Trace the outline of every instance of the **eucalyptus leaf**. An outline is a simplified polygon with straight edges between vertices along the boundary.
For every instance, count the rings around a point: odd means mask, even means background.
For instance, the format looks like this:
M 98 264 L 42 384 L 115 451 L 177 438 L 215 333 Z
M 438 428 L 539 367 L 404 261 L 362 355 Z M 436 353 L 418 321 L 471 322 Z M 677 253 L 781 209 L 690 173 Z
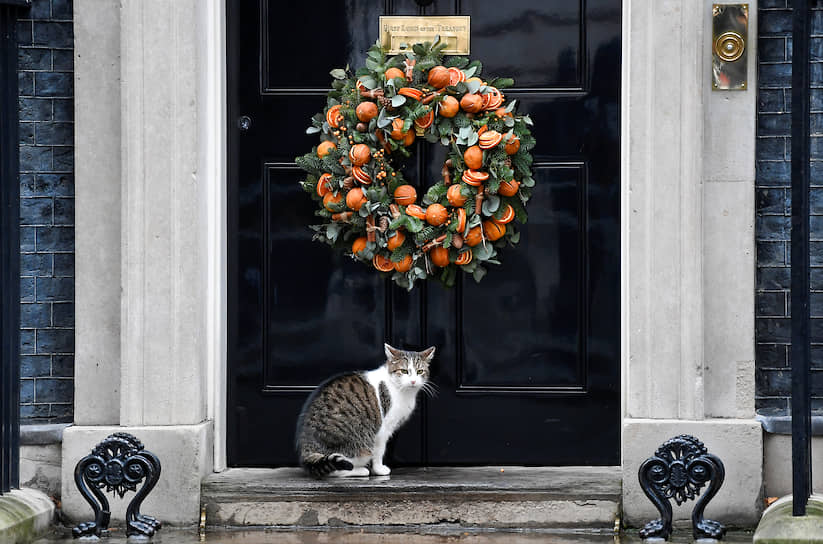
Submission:
M 460 128 L 459 131 L 459 137 L 463 139 L 464 139 L 468 138 L 470 134 L 474 131 L 473 127 L 469 125 L 470 126 L 465 126 Z
M 533 126 L 533 122 L 529 115 L 527 114 L 522 117 L 524 122 L 528 125 Z
M 329 240 L 333 242 L 336 241 L 343 226 L 339 223 L 330 223 L 326 229 L 326 235 Z
M 385 108 L 381 108 L 381 110 L 377 119 L 377 128 L 384 128 L 390 125 L 394 117 L 388 115 Z
M 496 195 L 487 195 L 483 202 L 482 207 L 483 214 L 490 216 L 496 212 L 499 208 L 500 202 L 500 197 Z
M 311 126 L 306 129 L 306 134 L 313 134 L 321 132 L 321 128 L 319 127 Z
M 359 78 L 361 84 L 370 90 L 374 89 L 377 85 L 376 81 L 371 75 L 366 75 Z
M 482 84 L 482 82 L 477 80 L 471 80 L 473 81 L 468 81 L 466 82 L 467 92 L 471 94 L 476 94 Z
M 365 66 L 369 69 L 373 71 L 380 71 L 381 65 L 381 64 L 374 59 L 369 57 L 367 57 L 365 61 Z
M 479 138 L 477 132 L 472 132 L 467 141 L 467 146 L 471 146 L 475 145 L 478 141 Z
M 534 187 L 535 185 L 535 180 L 531 177 L 524 177 L 522 181 L 522 185 L 526 187 Z
M 517 244 L 520 240 L 521 233 L 519 232 L 517 232 L 512 235 L 511 234 L 510 240 L 512 244 Z
M 509 113 L 513 111 L 516 105 L 517 101 L 518 100 L 513 100 L 506 106 L 505 111 Z
M 510 117 L 506 117 L 504 120 L 504 122 L 505 126 L 509 128 L 514 127 L 515 123 L 515 121 L 514 119 Z
M 475 258 L 481 261 L 484 261 L 494 257 L 496 255 L 496 251 L 493 246 L 489 243 L 482 243 L 474 247 L 473 252 Z
M 477 66 L 473 65 L 463 70 L 464 74 L 465 74 L 467 79 L 473 76 L 477 70 Z
M 347 75 L 345 70 L 337 68 L 330 71 L 330 75 L 334 78 L 339 80 L 343 80 L 347 78 Z
M 391 98 L 391 105 L 394 107 L 398 107 L 403 105 L 404 103 L 405 105 L 406 100 L 405 96 L 399 95 L 397 95 Z
M 478 266 L 474 271 L 472 274 L 474 280 L 478 283 L 485 277 L 486 273 L 486 272 L 485 268 Z
M 449 138 L 445 136 L 444 136 L 440 138 L 440 141 L 442 145 L 447 146 L 449 145 Z

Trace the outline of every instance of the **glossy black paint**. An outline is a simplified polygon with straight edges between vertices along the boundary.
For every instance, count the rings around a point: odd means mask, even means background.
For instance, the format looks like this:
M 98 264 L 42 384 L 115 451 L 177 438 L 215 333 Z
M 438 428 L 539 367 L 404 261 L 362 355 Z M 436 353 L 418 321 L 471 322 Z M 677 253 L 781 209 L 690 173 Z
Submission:
M 17 48 L 16 27 L 18 8 L 14 7 L 27 5 L 21 0 L 10 2 L 0 0 L 0 494 L 19 486 L 19 371 L 20 313 L 19 276 L 20 271 L 19 210 L 19 156 L 18 123 Z
M 620 343 L 619 282 L 619 109 L 621 8 L 619 0 L 506 0 L 437 0 L 423 8 L 412 0 L 303 3 L 228 1 L 229 183 L 229 366 L 228 463 L 235 466 L 275 466 L 295 463 L 292 445 L 296 415 L 309 390 L 331 373 L 380 365 L 384 339 L 400 347 L 438 346 L 432 377 L 441 394 L 425 402 L 389 448 L 389 464 L 619 464 Z M 311 116 L 322 109 L 331 68 L 362 63 L 365 49 L 377 39 L 377 17 L 382 14 L 463 14 L 472 16 L 472 57 L 484 61 L 484 76 L 513 76 L 520 86 L 505 93 L 535 120 L 537 190 L 529 205 L 530 219 L 518 248 L 504 252 L 504 265 L 491 271 L 481 284 L 461 280 L 453 291 L 431 283 L 409 294 L 380 279 L 375 272 L 312 241 L 309 228 L 315 206 L 296 184 L 302 175 L 292 160 L 316 144 L 316 137 L 303 134 Z M 424 188 L 438 178 L 445 154 L 440 146 L 418 143 L 416 155 L 405 165 L 406 174 Z M 237 129 L 240 116 L 252 119 L 247 131 Z
M 795 0 L 793 7 L 793 42 L 799 46 L 793 49 L 792 68 L 792 96 L 793 100 L 791 146 L 792 155 L 791 170 L 791 249 L 792 253 L 791 272 L 791 329 L 792 393 L 791 397 L 792 425 L 792 458 L 793 516 L 805 516 L 808 499 L 812 492 L 811 435 L 811 411 L 810 372 L 811 362 L 810 339 L 810 172 L 811 143 L 810 130 L 810 80 L 811 14 L 806 0 Z

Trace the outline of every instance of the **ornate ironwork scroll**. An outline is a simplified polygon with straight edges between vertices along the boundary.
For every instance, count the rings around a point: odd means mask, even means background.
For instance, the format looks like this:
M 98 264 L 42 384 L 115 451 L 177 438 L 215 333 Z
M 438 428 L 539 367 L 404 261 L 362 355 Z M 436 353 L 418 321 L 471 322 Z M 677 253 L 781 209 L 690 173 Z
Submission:
M 719 522 L 707 519 L 703 516 L 706 505 L 716 494 L 724 481 L 725 471 L 722 461 L 716 456 L 709 453 L 702 442 L 690 435 L 681 435 L 670 439 L 660 446 L 652 457 L 645 460 L 641 465 L 639 471 L 639 481 L 644 492 L 660 513 L 661 518 L 647 523 L 640 532 L 641 538 L 661 537 L 668 540 L 672 531 L 672 509 L 670 501 L 672 498 L 679 505 L 700 495 L 702 488 L 709 482 L 708 489 L 697 501 L 692 514 L 693 538 L 708 538 L 721 539 L 727 530 Z
M 112 492 L 122 498 L 128 490 L 137 492 L 128 505 L 126 513 L 127 535 L 153 536 L 163 525 L 156 518 L 140 513 L 140 507 L 143 501 L 156 484 L 160 476 L 161 466 L 159 459 L 152 453 L 144 449 L 143 444 L 133 435 L 126 433 L 114 433 L 94 447 L 91 453 L 79 461 L 75 469 L 75 482 L 82 495 L 91 506 L 95 517 L 94 521 L 82 523 L 75 527 L 72 532 L 75 538 L 86 536 L 100 536 L 101 532 L 107 530 L 111 516 L 110 507 L 104 492 Z

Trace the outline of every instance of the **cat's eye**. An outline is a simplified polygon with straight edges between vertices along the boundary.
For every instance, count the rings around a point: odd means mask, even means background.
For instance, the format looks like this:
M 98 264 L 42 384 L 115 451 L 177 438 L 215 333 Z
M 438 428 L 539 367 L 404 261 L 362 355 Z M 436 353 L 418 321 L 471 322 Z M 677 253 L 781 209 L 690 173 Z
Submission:
M 399 369 L 399 372 L 403 374 L 408 374 L 408 369 Z

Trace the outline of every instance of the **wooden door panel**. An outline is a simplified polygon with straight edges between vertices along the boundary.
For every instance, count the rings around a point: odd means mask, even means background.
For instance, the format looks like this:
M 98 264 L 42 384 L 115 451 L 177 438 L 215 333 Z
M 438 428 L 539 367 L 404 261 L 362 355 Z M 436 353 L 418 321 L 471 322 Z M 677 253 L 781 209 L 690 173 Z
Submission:
M 347 0 L 326 5 L 260 0 L 227 0 L 228 29 L 229 203 L 229 325 L 228 453 L 231 466 L 283 466 L 296 462 L 292 446 L 296 416 L 310 390 L 328 376 L 341 371 L 373 367 L 382 360 L 382 341 L 409 348 L 439 346 L 432 375 L 441 392 L 435 399 L 421 399 L 420 408 L 388 448 L 389 464 L 610 464 L 619 462 L 619 146 L 620 2 L 616 0 L 507 0 L 503 10 L 497 0 L 438 0 L 424 9 L 411 0 Z M 514 76 L 518 86 L 504 92 L 534 119 L 536 188 L 518 248 L 502 250 L 503 266 L 492 267 L 481 285 L 462 277 L 451 291 L 431 281 L 409 293 L 380 278 L 375 272 L 311 240 L 310 224 L 316 206 L 297 184 L 302 175 L 292 159 L 317 144 L 316 136 L 303 133 L 310 117 L 323 108 L 331 68 L 362 65 L 365 50 L 376 40 L 379 14 L 471 15 L 472 57 L 484 62 L 484 76 Z M 403 170 L 419 191 L 438 179 L 445 155 L 443 147 L 419 142 Z M 247 131 L 237 128 L 240 116 L 249 116 Z

